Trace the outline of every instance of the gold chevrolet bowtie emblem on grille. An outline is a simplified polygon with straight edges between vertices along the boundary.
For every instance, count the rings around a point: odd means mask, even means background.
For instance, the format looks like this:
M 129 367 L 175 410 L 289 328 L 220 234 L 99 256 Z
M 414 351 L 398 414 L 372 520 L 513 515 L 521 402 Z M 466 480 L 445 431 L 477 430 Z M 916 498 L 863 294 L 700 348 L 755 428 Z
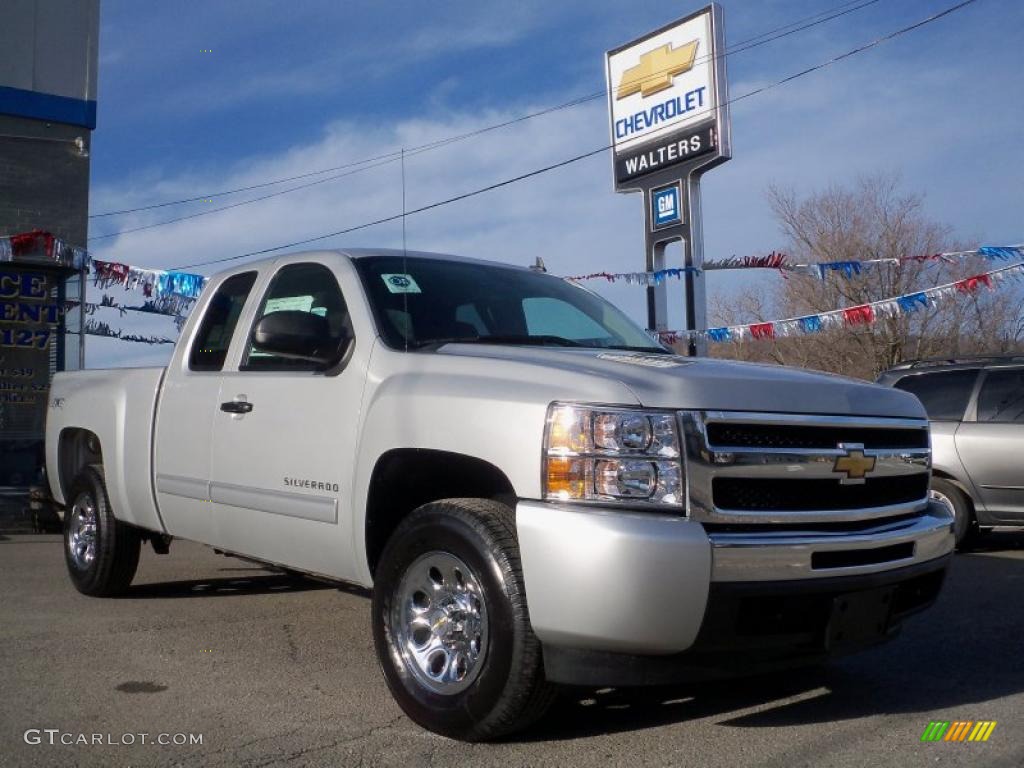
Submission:
M 845 455 L 837 457 L 833 467 L 833 472 L 845 474 L 845 478 L 840 478 L 840 482 L 845 484 L 864 483 L 867 475 L 875 469 L 876 463 L 876 458 L 872 456 L 866 456 L 862 445 L 853 446 L 840 443 L 839 448 L 846 451 Z
M 645 97 L 671 87 L 674 77 L 689 71 L 693 67 L 699 40 L 694 40 L 674 49 L 670 43 L 641 55 L 637 65 L 624 71 L 618 89 L 616 99 L 621 99 L 639 92 Z

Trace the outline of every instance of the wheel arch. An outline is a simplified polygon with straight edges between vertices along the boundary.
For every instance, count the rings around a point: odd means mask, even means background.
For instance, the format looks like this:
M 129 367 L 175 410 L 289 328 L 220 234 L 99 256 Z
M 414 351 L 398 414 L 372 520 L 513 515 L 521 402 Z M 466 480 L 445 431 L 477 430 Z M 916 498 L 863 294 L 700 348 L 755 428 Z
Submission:
M 964 482 L 947 471 L 933 467 L 932 472 L 933 477 L 945 480 L 955 486 L 963 495 L 967 503 L 972 522 L 980 522 L 978 512 L 978 507 L 975 502 L 969 486 Z
M 492 463 L 467 454 L 431 449 L 400 448 L 387 451 L 378 458 L 371 475 L 364 524 L 364 535 L 366 563 L 371 575 L 375 573 L 380 556 L 388 539 L 399 524 L 408 514 L 423 504 L 447 498 L 488 498 L 514 507 L 517 496 L 514 487 L 505 473 Z
M 103 463 L 102 445 L 97 434 L 88 429 L 77 427 L 67 427 L 60 432 L 58 444 L 58 483 L 65 501 L 69 503 L 68 494 L 72 483 L 77 475 L 87 466 Z

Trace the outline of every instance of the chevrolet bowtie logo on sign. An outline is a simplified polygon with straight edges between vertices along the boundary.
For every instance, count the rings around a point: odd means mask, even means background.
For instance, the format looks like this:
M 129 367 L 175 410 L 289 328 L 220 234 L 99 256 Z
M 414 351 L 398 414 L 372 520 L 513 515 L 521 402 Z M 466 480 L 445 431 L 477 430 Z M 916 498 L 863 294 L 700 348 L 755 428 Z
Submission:
M 921 742 L 936 742 L 940 741 L 955 742 L 976 742 L 987 741 L 997 725 L 997 721 L 931 721 L 921 735 Z
M 846 475 L 840 479 L 840 484 L 859 484 L 864 483 L 867 475 L 875 469 L 876 463 L 876 457 L 865 455 L 863 445 L 839 444 L 840 450 L 844 450 L 845 454 L 837 457 L 833 466 L 833 472 Z
M 698 46 L 698 40 L 693 40 L 676 48 L 669 43 L 641 55 L 638 64 L 624 71 L 617 90 L 616 98 L 620 100 L 639 92 L 644 98 L 671 87 L 675 76 L 689 72 L 693 67 Z

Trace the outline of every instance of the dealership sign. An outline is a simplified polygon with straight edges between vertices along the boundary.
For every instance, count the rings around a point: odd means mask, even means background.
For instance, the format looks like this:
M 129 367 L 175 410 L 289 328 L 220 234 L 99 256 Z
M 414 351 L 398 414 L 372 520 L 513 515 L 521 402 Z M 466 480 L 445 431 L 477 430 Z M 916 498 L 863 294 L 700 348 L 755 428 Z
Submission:
M 619 192 L 643 191 L 645 214 L 646 269 L 653 272 L 666 267 L 666 245 L 674 241 L 683 241 L 686 271 L 685 282 L 686 329 L 704 329 L 705 323 L 699 181 L 704 172 L 730 158 L 731 154 L 723 17 L 721 6 L 713 4 L 606 53 L 605 61 L 615 188 Z M 653 330 L 667 329 L 667 288 L 662 285 L 648 287 L 648 327 Z M 703 353 L 694 341 L 689 354 Z
M 709 6 L 694 14 L 607 53 L 606 66 L 611 132 L 617 187 L 654 172 L 709 156 L 727 158 L 729 154 L 728 110 L 721 39 L 722 29 L 717 6 Z

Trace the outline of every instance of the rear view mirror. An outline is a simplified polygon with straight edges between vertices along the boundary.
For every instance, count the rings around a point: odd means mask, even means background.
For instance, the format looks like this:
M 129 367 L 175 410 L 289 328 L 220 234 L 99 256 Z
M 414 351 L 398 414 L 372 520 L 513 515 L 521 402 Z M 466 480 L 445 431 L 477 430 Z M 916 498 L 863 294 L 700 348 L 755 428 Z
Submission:
M 289 358 L 311 361 L 322 364 L 328 364 L 337 360 L 340 344 L 340 339 L 331 335 L 328 323 L 324 317 L 307 312 L 291 310 L 282 310 L 267 315 L 260 319 L 254 328 L 253 339 L 253 347 L 259 351 Z

